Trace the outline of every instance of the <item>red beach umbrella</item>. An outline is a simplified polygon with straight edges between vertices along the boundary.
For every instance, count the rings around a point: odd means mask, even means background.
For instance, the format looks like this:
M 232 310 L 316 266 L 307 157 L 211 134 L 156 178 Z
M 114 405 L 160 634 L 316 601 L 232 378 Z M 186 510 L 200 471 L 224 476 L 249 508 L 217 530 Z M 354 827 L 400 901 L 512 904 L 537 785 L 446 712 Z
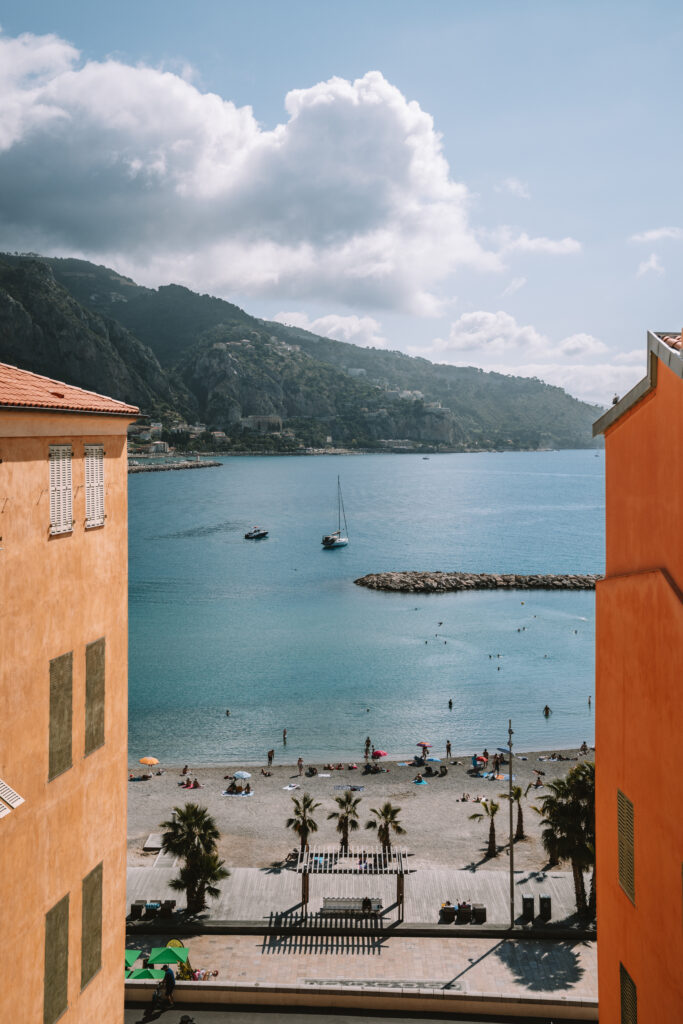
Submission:
M 429 748 L 431 748 L 432 744 L 428 742 L 424 741 L 420 741 L 416 744 L 424 749 Z
M 372 756 L 374 758 L 378 758 L 387 756 L 387 752 L 382 750 L 377 750 L 377 749 L 373 751 Z

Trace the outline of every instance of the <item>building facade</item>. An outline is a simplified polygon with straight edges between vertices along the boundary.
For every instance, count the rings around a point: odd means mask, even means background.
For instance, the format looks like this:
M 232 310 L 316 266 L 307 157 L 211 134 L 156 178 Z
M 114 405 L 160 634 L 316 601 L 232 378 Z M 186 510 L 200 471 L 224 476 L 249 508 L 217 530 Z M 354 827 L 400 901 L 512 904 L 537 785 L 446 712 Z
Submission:
M 683 373 L 683 339 L 648 332 L 648 376 L 595 424 L 594 432 L 606 435 L 606 576 L 597 586 L 596 676 L 596 819 L 598 954 L 600 1019 L 610 1024 L 683 1020 L 683 799 L 678 778 L 678 755 L 683 737 Z
M 123 1019 L 123 953 L 125 942 L 126 771 L 127 755 L 127 479 L 126 428 L 138 413 L 134 407 L 0 363 L 0 916 L 3 938 L 12 947 L 0 998 L 4 1019 L 20 1022 L 117 1022 Z

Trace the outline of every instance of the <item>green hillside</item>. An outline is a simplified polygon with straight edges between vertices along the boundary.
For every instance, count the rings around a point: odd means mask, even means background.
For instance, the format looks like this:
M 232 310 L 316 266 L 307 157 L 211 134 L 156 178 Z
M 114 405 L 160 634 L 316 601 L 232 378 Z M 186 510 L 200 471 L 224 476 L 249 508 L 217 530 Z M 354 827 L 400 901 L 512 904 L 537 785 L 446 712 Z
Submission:
M 24 335 L 12 341 L 0 331 L 0 358 L 59 377 L 51 368 L 58 346 L 44 342 L 59 322 L 60 360 L 74 382 L 136 401 L 167 420 L 197 418 L 211 429 L 225 430 L 235 446 L 260 447 L 252 417 L 272 417 L 264 429 L 275 430 L 280 422 L 289 438 L 284 447 L 323 443 L 330 435 L 335 443 L 360 447 L 393 447 L 392 441 L 405 441 L 446 450 L 506 448 L 572 448 L 593 446 L 591 424 L 601 411 L 535 379 L 507 376 L 471 368 L 435 364 L 394 351 L 364 348 L 253 317 L 231 303 L 174 284 L 150 290 L 106 267 L 75 259 L 45 259 L 5 256 L 6 300 L 21 301 L 26 314 L 44 332 L 42 345 Z M 42 265 L 51 282 L 54 317 L 38 284 L 36 266 Z M 106 339 L 111 363 L 115 353 L 122 365 L 110 366 L 104 384 L 102 350 Z M 68 342 L 68 324 L 75 319 L 89 326 L 88 340 L 80 327 Z M 99 361 L 92 358 L 92 334 L 98 338 Z M 23 273 L 27 281 L 19 298 L 17 281 Z M 84 365 L 91 366 L 85 382 Z

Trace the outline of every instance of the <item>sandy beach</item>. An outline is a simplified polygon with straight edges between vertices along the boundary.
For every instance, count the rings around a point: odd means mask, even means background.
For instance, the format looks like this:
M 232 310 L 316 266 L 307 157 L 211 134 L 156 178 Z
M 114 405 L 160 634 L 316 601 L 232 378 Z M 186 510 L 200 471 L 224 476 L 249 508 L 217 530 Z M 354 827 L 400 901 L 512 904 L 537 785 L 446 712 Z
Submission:
M 387 770 L 379 774 L 363 775 L 364 761 L 356 762 L 359 768 L 327 771 L 317 763 L 318 776 L 300 778 L 296 765 L 275 764 L 269 777 L 262 775 L 260 767 L 250 766 L 252 797 L 221 795 L 229 783 L 224 777 L 234 774 L 235 766 L 189 765 L 191 778 L 198 777 L 202 789 L 188 790 L 180 788 L 182 765 L 159 765 L 164 774 L 128 784 L 128 864 L 151 866 L 157 854 L 142 851 L 148 834 L 161 831 L 160 823 L 170 817 L 172 808 L 192 801 L 206 807 L 215 818 L 221 833 L 219 853 L 229 867 L 266 867 L 283 859 L 297 843 L 297 836 L 284 825 L 292 810 L 291 797 L 309 793 L 320 805 L 314 816 L 319 828 L 312 840 L 324 846 L 338 843 L 335 822 L 326 817 L 336 806 L 333 799 L 350 786 L 364 787 L 356 795 L 362 799 L 359 809 L 360 828 L 351 841 L 374 844 L 377 836 L 364 828 L 370 809 L 388 800 L 401 808 L 400 820 L 407 833 L 398 841 L 415 855 L 415 866 L 465 868 L 482 861 L 488 837 L 488 821 L 471 821 L 470 816 L 479 810 L 475 797 L 491 798 L 501 805 L 495 820 L 500 855 L 486 862 L 486 868 L 507 870 L 508 802 L 498 796 L 507 789 L 507 781 L 471 777 L 471 759 L 460 756 L 440 762 L 448 768 L 447 776 L 427 779 L 427 786 L 412 782 L 419 769 L 383 759 L 381 766 Z M 595 760 L 594 749 L 585 758 L 575 749 L 556 752 L 567 760 L 548 761 L 549 751 L 515 755 L 513 782 L 524 789 L 537 778 L 535 770 L 545 773 L 539 777 L 544 782 L 563 776 L 580 760 Z M 515 844 L 515 868 L 539 871 L 547 862 L 540 840 L 540 818 L 532 808 L 547 790 L 543 787 L 531 790 L 522 802 L 527 839 Z M 134 763 L 128 771 L 140 775 L 142 766 Z M 288 785 L 299 785 L 300 790 L 286 791 Z

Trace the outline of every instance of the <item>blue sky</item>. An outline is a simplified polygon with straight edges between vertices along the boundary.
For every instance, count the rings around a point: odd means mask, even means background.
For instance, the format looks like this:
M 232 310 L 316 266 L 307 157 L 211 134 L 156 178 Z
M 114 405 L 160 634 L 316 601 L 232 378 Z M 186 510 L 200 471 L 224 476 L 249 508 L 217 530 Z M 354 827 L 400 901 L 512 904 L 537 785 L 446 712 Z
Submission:
M 174 281 L 229 298 L 258 315 L 280 319 L 361 344 L 377 344 L 444 361 L 539 376 L 593 401 L 607 402 L 643 376 L 645 328 L 680 330 L 683 318 L 678 286 L 683 268 L 680 123 L 683 8 L 675 3 L 487 2 L 379 0 L 338 4 L 311 2 L 122 2 L 110 7 L 70 1 L 62 5 L 26 1 L 0 7 L 0 244 L 3 248 L 79 255 L 115 266 L 149 286 Z

